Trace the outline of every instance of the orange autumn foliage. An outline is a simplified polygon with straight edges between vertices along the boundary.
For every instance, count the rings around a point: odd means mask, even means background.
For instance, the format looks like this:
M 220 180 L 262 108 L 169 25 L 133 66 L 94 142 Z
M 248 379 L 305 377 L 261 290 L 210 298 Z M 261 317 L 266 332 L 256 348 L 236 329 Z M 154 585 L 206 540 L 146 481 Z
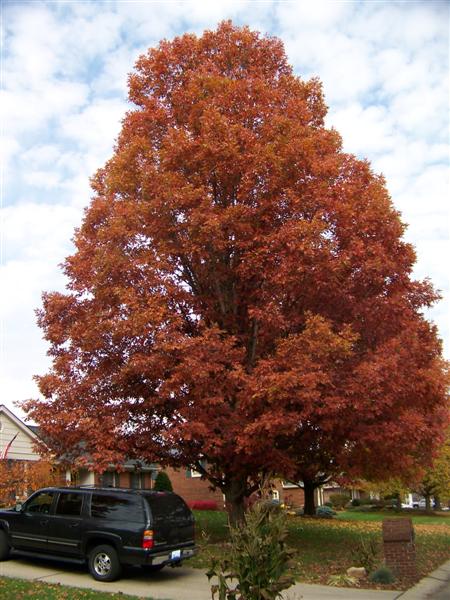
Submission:
M 23 498 L 33 491 L 43 487 L 55 485 L 59 484 L 60 478 L 58 472 L 53 467 L 51 463 L 45 460 L 32 461 L 12 460 L 2 459 L 0 462 L 0 502 L 14 504 L 16 496 Z
M 43 399 L 25 403 L 29 416 L 39 423 L 54 452 L 81 460 L 87 456 L 101 469 L 128 456 L 177 465 L 191 465 L 223 490 L 237 517 L 260 472 L 295 473 L 303 457 L 321 467 L 324 455 L 351 472 L 396 471 L 427 456 L 446 416 L 446 373 L 436 329 L 423 317 L 423 310 L 439 299 L 429 282 L 413 280 L 414 250 L 403 238 L 405 228 L 389 197 L 383 178 L 373 173 L 368 163 L 343 152 L 339 133 L 324 126 L 326 108 L 319 80 L 304 81 L 292 73 L 280 41 L 225 22 L 200 37 L 189 34 L 161 43 L 139 58 L 129 80 L 130 111 L 126 114 L 113 156 L 92 180 L 94 195 L 75 238 L 76 252 L 63 263 L 68 282 L 66 293 L 45 293 L 38 321 L 50 345 L 51 371 L 37 378 Z

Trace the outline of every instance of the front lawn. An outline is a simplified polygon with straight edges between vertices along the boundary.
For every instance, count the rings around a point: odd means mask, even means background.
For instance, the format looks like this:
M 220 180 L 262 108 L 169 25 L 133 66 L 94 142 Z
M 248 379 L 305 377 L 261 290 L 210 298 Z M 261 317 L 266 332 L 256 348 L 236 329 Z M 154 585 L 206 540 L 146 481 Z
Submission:
M 414 524 L 434 524 L 445 525 L 450 528 L 450 515 L 448 511 L 428 514 L 422 511 L 411 509 L 407 509 L 400 511 L 390 510 L 366 511 L 352 509 L 340 512 L 335 517 L 341 520 L 364 521 L 381 521 L 387 518 L 402 518 L 406 517 L 411 518 Z
M 374 540 L 378 546 L 378 561 L 382 562 L 381 527 L 381 520 L 391 515 L 379 514 L 377 519 L 373 519 L 374 513 L 357 513 L 366 517 L 353 520 L 344 518 L 345 513 L 340 513 L 339 518 L 329 519 L 290 517 L 289 526 L 289 544 L 297 550 L 295 571 L 298 580 L 304 582 L 326 584 L 330 575 L 345 573 L 348 567 L 356 565 L 353 553 L 361 540 L 365 541 Z M 432 517 L 428 517 L 431 521 L 415 523 L 417 560 L 419 573 L 421 577 L 432 571 L 450 557 L 450 536 L 449 521 L 444 519 L 435 524 Z M 226 555 L 228 541 L 227 518 L 225 512 L 201 511 L 194 511 L 196 516 L 197 540 L 200 546 L 200 553 L 188 562 L 193 566 L 199 568 L 208 568 L 211 554 L 218 557 Z M 394 587 L 401 588 L 400 584 Z
M 88 589 L 75 588 L 54 584 L 4 577 L 0 577 L 0 598 L 3 600 L 144 600 L 140 597 L 127 595 L 122 593 L 116 593 L 100 592 Z M 148 596 L 145 600 L 152 600 Z

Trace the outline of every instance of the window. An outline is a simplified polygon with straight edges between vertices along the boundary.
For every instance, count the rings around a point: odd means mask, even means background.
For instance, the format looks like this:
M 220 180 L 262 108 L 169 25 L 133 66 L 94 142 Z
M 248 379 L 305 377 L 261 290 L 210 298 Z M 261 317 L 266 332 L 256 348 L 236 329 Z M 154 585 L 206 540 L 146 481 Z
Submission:
M 117 472 L 113 471 L 105 471 L 100 477 L 100 483 L 102 487 L 119 487 L 119 475 Z
M 202 473 L 196 470 L 189 468 L 188 467 L 186 474 L 187 477 L 190 478 L 198 478 L 202 477 Z M 204 459 L 200 460 L 200 465 L 204 468 L 206 468 L 206 460 L 202 460 Z
M 25 511 L 30 513 L 49 514 L 54 495 L 54 492 L 43 492 L 39 493 L 29 500 L 25 507 Z
M 143 476 L 141 472 L 137 472 L 134 471 L 130 472 L 130 487 L 133 489 L 139 489 L 143 488 L 142 482 Z
M 157 494 L 145 494 L 144 496 L 151 510 L 152 516 L 155 521 L 169 519 L 185 519 L 192 520 L 191 512 L 188 507 L 182 499 L 176 496 L 155 493 Z
M 291 482 L 292 481 L 283 480 L 282 485 L 283 488 L 286 489 L 295 488 L 299 488 L 300 486 L 301 485 Z
M 121 495 L 93 494 L 91 502 L 91 516 L 95 518 L 106 518 L 114 520 L 125 520 L 139 522 L 144 518 L 142 502 L 139 497 Z
M 60 493 L 57 504 L 55 514 L 59 515 L 76 516 L 81 516 L 82 499 L 82 495 L 78 493 Z

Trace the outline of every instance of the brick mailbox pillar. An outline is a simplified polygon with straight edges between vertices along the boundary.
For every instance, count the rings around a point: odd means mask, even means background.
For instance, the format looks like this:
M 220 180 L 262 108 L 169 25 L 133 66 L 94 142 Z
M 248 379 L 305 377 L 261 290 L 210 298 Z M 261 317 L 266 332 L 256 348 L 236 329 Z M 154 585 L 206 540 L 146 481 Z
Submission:
M 417 579 L 416 554 L 415 552 L 414 531 L 411 518 L 399 518 L 397 519 L 384 519 L 382 525 L 384 554 L 386 565 L 393 571 L 395 575 L 401 579 L 413 580 Z

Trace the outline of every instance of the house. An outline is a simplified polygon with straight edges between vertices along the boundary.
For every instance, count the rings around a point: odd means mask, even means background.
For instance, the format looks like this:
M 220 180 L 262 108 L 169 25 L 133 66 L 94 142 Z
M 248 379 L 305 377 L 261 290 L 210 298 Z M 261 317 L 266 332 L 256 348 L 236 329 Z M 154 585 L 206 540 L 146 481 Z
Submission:
M 158 472 L 162 468 L 156 464 L 150 464 L 137 460 L 126 460 L 119 471 L 113 467 L 100 474 L 87 468 L 73 469 L 60 469 L 58 476 L 58 485 L 92 485 L 146 489 L 152 489 Z M 41 458 L 34 446 L 35 442 L 42 441 L 39 436 L 39 427 L 26 424 L 4 405 L 0 405 L 0 456 L 10 461 L 38 462 Z M 171 481 L 174 492 L 180 495 L 189 504 L 199 501 L 207 500 L 215 502 L 218 508 L 222 509 L 225 503 L 223 494 L 219 489 L 211 490 L 209 482 L 201 477 L 201 474 L 189 468 L 185 469 L 177 469 L 169 467 L 165 469 Z M 304 505 L 304 493 L 301 486 L 276 478 L 273 483 L 271 494 L 273 499 L 296 508 Z M 330 493 L 342 491 L 334 485 L 330 484 L 316 490 L 316 505 L 319 506 L 329 499 Z M 27 492 L 23 490 L 16 490 L 16 495 L 20 496 Z
M 57 472 L 56 483 L 60 485 L 96 485 L 135 488 L 152 489 L 154 480 L 159 469 L 157 465 L 149 464 L 136 460 L 126 460 L 119 471 L 112 467 L 103 473 L 97 473 L 87 468 L 76 469 L 72 470 L 63 468 L 58 469 L 56 460 L 55 462 Z M 34 444 L 42 440 L 39 436 L 39 427 L 26 424 L 20 419 L 5 405 L 0 405 L 0 460 L 8 461 L 10 468 L 15 463 L 19 463 L 23 466 L 29 465 L 31 470 L 31 464 L 40 462 L 41 458 Z M 29 490 L 25 480 L 22 489 L 15 489 L 15 496 L 20 497 L 27 494 Z M 7 500 L 11 500 L 9 492 Z
M 32 445 L 39 439 L 34 428 L 28 426 L 4 405 L 0 405 L 0 458 L 4 459 L 26 461 L 37 461 L 41 458 Z

